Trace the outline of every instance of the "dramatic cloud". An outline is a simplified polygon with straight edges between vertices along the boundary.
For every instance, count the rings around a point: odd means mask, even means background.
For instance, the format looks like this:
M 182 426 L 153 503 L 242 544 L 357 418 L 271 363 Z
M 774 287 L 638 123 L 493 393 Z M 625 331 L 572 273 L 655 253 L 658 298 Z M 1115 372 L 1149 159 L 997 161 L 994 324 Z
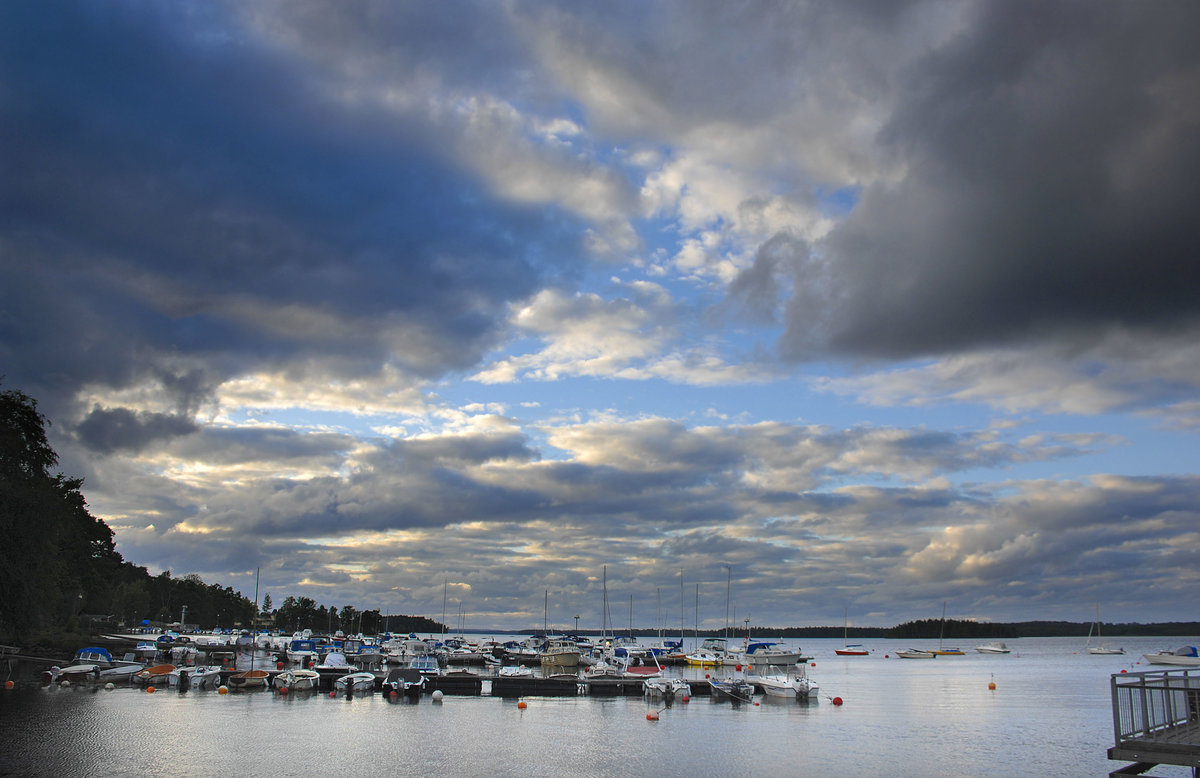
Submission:
M 1200 307 L 1194 203 L 1200 201 L 1200 13 L 1194 3 L 899 2 L 895 3 L 377 3 L 366 0 L 258 0 L 155 4 L 57 1 L 0 8 L 0 382 L 38 398 L 66 473 L 82 477 L 90 508 L 113 527 L 120 551 L 134 563 L 245 587 L 257 567 L 273 593 L 441 617 L 443 592 L 470 627 L 540 625 L 546 591 L 559 627 L 576 613 L 597 624 L 603 568 L 614 596 L 635 596 L 638 624 L 649 625 L 654 590 L 677 592 L 680 574 L 714 600 L 729 574 L 742 607 L 757 623 L 839 623 L 846 602 L 884 624 L 928 616 L 948 598 L 958 614 L 992 619 L 1081 618 L 1098 598 L 1113 619 L 1174 619 L 1195 577 Z M 702 601 L 698 621 L 718 624 L 725 608 Z

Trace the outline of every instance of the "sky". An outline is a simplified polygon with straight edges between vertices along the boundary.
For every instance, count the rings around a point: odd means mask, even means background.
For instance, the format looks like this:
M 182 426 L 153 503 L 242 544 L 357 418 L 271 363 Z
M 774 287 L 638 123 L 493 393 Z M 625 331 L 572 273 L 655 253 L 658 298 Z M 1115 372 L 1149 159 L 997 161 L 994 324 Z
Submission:
M 256 571 L 263 594 L 436 618 L 469 629 L 622 628 L 894 624 L 928 618 L 1090 621 L 1193 621 L 1200 572 L 1200 46 L 1200 6 L 1193 2 L 603 2 L 300 0 L 54 0 L 0 6 L 0 387 L 36 398 L 64 473 L 81 478 L 91 512 L 107 522 L 126 561 L 253 593 Z

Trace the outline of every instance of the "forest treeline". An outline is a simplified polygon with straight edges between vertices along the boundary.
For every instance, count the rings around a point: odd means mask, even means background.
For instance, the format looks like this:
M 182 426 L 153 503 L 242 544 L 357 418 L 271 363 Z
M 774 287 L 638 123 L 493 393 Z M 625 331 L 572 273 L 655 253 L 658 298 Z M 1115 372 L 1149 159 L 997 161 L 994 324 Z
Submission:
M 350 606 L 326 608 L 307 598 L 286 597 L 279 609 L 271 609 L 269 594 L 259 604 L 230 587 L 207 583 L 195 574 L 173 577 L 169 570 L 154 576 L 145 568 L 126 561 L 116 549 L 112 531 L 105 522 L 89 513 L 81 488 L 82 480 L 54 472 L 59 460 L 47 437 L 48 419 L 38 411 L 36 400 L 17 390 L 0 391 L 0 593 L 0 642 L 7 644 L 54 643 L 99 629 L 131 628 L 147 623 L 157 626 L 182 621 L 203 629 L 248 627 L 266 615 L 265 623 L 284 628 L 379 630 L 386 626 L 398 631 L 442 631 L 441 625 L 423 617 L 381 615 L 378 611 L 361 612 Z

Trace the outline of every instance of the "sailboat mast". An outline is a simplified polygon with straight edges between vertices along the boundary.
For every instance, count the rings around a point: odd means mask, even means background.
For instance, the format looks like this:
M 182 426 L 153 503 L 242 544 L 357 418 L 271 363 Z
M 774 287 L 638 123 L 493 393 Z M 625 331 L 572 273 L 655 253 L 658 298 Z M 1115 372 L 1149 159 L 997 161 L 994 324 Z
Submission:
M 680 604 L 681 626 L 681 632 L 680 649 L 682 652 L 685 635 L 685 611 L 684 586 L 683 567 L 680 570 L 680 583 L 681 595 Z

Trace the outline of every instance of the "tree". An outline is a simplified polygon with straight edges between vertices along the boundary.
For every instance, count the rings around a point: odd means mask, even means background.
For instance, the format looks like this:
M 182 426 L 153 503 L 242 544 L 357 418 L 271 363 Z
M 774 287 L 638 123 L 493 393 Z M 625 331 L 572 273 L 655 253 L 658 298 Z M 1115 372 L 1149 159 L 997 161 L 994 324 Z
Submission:
M 269 592 L 264 595 L 262 603 L 262 607 L 261 612 L 265 614 L 269 614 L 272 610 L 272 599 Z

